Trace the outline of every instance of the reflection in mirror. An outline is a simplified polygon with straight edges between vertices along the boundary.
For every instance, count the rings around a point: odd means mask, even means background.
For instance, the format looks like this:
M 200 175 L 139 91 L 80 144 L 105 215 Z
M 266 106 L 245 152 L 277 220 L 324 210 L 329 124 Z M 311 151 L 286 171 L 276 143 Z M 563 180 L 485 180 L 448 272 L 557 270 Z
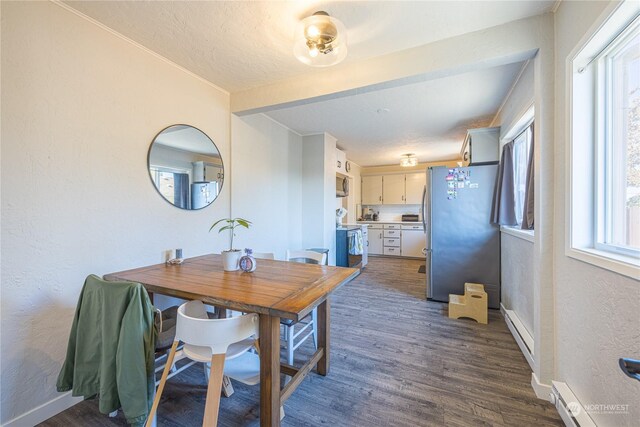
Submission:
M 148 167 L 151 178 L 157 190 L 165 200 L 177 207 L 184 209 L 201 209 L 212 203 L 217 197 L 221 190 L 224 178 L 224 169 L 220 154 L 216 146 L 208 136 L 197 128 L 186 125 L 172 125 L 161 131 L 154 139 L 149 150 L 148 159 Z

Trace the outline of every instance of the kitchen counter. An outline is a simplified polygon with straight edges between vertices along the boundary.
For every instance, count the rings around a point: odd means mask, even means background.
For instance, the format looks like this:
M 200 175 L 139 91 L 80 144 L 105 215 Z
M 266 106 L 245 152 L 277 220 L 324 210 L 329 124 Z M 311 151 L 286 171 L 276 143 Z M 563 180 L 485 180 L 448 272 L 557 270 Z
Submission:
M 357 224 L 363 225 L 366 224 L 391 224 L 412 225 L 422 225 L 422 221 L 392 221 L 381 220 L 377 221 L 357 221 Z

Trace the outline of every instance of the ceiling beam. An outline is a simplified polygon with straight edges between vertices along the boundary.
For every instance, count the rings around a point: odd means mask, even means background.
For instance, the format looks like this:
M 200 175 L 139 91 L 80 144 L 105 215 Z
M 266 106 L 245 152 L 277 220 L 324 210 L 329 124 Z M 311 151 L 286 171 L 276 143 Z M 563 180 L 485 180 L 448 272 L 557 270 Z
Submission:
M 543 22 L 550 17 L 546 14 L 519 20 L 493 27 L 434 42 L 429 44 L 353 63 L 348 63 L 291 78 L 272 84 L 237 92 L 231 94 L 231 111 L 238 115 L 252 114 L 393 87 L 399 86 L 526 60 L 535 56 L 542 39 L 548 36 L 542 33 L 546 27 Z

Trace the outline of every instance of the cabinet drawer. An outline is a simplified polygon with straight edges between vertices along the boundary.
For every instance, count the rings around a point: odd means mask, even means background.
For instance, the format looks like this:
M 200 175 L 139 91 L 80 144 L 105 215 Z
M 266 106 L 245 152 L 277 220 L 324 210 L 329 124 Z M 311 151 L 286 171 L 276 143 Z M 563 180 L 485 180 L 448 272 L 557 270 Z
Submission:
M 384 237 L 387 238 L 399 238 L 401 234 L 400 235 L 401 231 L 399 230 L 389 230 L 385 229 L 384 232 Z
M 374 225 L 369 225 L 368 229 L 375 229 L 373 230 L 377 229 L 381 229 L 383 228 L 382 224 L 376 224 Z
M 396 238 L 385 238 L 384 241 L 384 246 L 387 247 L 400 247 L 400 239 Z
M 421 225 L 402 225 L 402 230 L 424 230 L 423 226 Z
M 401 251 L 399 247 L 384 247 L 384 252 L 382 252 L 386 255 L 394 255 L 399 256 L 401 253 Z
M 384 224 L 384 228 L 385 230 L 390 229 L 399 229 L 401 228 L 400 224 Z

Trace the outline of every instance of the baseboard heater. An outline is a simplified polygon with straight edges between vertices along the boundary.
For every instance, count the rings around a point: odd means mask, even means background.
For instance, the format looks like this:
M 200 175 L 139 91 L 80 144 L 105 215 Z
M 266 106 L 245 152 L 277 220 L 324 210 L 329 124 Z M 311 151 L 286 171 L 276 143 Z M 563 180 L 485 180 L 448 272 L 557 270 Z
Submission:
M 596 427 L 596 425 L 577 398 L 573 393 L 566 383 L 552 381 L 552 389 L 550 397 L 550 402 L 555 405 L 559 414 L 566 426 L 573 427 Z
M 500 308 L 508 327 L 518 345 L 530 366 L 533 372 L 535 371 L 533 358 L 534 350 L 534 339 L 524 326 L 524 325 L 514 311 L 505 309 L 505 308 L 501 303 Z

